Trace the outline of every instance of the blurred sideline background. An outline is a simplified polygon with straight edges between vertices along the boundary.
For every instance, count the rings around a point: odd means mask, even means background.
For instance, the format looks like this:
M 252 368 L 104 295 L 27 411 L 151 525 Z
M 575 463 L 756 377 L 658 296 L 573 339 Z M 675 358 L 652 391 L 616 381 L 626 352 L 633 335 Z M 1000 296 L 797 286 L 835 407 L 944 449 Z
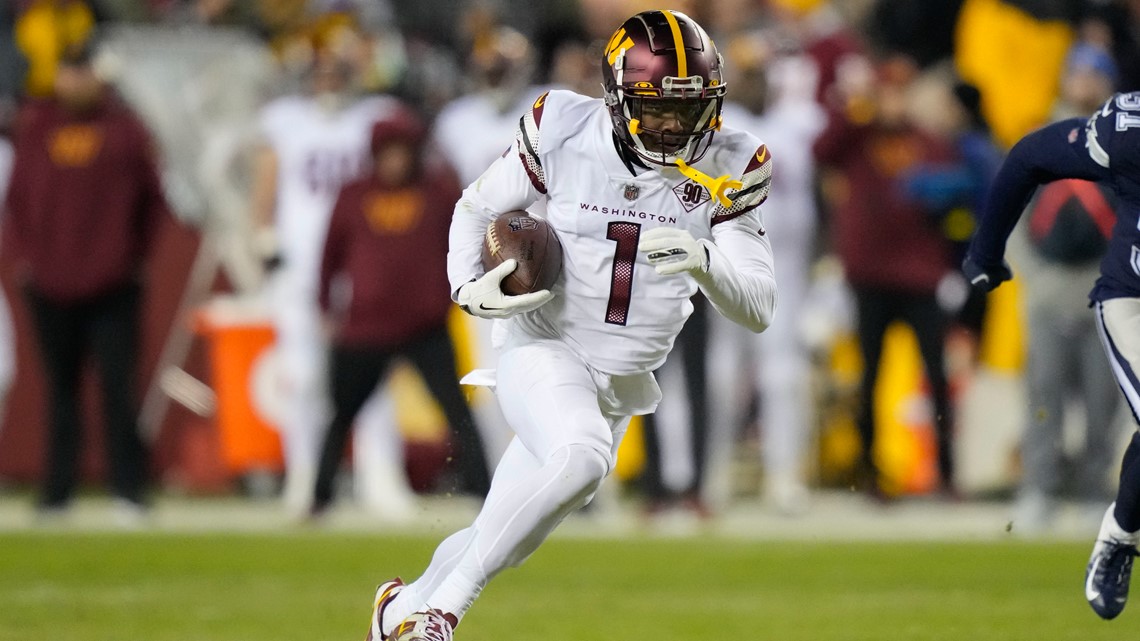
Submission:
M 272 333 L 248 215 L 250 164 L 258 110 L 272 98 L 300 88 L 315 46 L 343 46 L 361 93 L 392 93 L 412 103 L 429 119 L 474 87 L 465 58 L 494 25 L 506 24 L 527 37 L 535 52 L 534 85 L 558 84 L 598 96 L 600 45 L 627 15 L 645 8 L 677 8 L 697 18 L 721 44 L 746 31 L 807 31 L 819 19 L 857 40 L 859 54 L 873 60 L 906 53 L 929 85 L 960 77 L 978 87 L 994 139 L 1003 148 L 1049 119 L 1072 43 L 1095 40 L 1120 61 L 1119 90 L 1133 90 L 1140 3 L 1049 0 L 710 0 L 706 2 L 563 0 L 461 2 L 439 0 L 14 0 L 7 11 L 4 50 L 18 53 L 27 73 L 4 88 L 9 108 L 49 91 L 54 67 L 66 47 L 92 37 L 97 45 L 99 70 L 143 117 L 158 141 L 167 196 L 181 223 L 163 230 L 147 275 L 140 389 L 142 428 L 153 446 L 152 474 L 158 489 L 170 494 L 272 497 L 283 465 L 274 414 L 280 410 L 273 381 Z M 1026 419 L 1024 321 L 1017 282 L 991 294 L 979 336 L 951 332 L 946 346 L 957 422 L 958 489 L 966 499 L 1010 499 L 1020 478 L 1019 441 Z M 819 508 L 847 501 L 860 446 L 853 419 L 862 361 L 824 230 L 814 240 L 814 291 L 831 300 L 805 310 L 811 361 L 811 429 L 804 461 L 810 490 L 839 490 Z M 936 447 L 929 402 L 913 332 L 898 324 L 888 332 L 877 394 L 878 459 L 890 494 L 923 496 L 937 490 Z M 2 280 L 14 313 L 15 373 L 0 434 L 0 483 L 17 495 L 42 478 L 46 429 L 43 375 L 14 271 L 5 269 Z M 403 368 L 390 380 L 412 488 L 429 494 L 447 461 L 447 425 L 415 374 Z M 754 502 L 762 493 L 764 441 L 754 402 L 748 421 L 730 434 L 736 447 L 709 467 L 719 505 Z M 85 423 L 82 478 L 93 485 L 105 478 L 101 422 L 92 375 L 82 386 Z M 645 463 L 644 441 L 636 424 L 622 446 L 617 477 L 633 493 Z M 471 369 L 479 346 L 470 320 L 456 311 L 451 328 L 460 350 L 460 373 Z M 1068 420 L 1073 447 L 1080 448 L 1079 411 L 1074 407 Z M 920 112 L 938 108 L 917 85 L 912 98 Z M 1132 428 L 1122 415 L 1117 432 L 1121 446 Z

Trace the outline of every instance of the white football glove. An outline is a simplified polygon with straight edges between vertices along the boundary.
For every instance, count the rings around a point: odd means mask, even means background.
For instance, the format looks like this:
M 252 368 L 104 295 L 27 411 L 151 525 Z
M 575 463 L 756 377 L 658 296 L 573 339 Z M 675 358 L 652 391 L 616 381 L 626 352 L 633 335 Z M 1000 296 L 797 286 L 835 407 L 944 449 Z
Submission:
M 481 277 L 461 286 L 457 293 L 456 300 L 464 311 L 483 318 L 500 319 L 536 309 L 550 300 L 553 295 L 548 289 L 520 295 L 507 295 L 501 289 L 501 282 L 517 268 L 516 259 L 508 259 Z
M 658 274 L 665 275 L 672 275 L 684 272 L 707 272 L 709 258 L 707 250 L 686 230 L 665 227 L 653 228 L 642 235 L 637 250 L 647 254 L 648 262 L 655 267 Z

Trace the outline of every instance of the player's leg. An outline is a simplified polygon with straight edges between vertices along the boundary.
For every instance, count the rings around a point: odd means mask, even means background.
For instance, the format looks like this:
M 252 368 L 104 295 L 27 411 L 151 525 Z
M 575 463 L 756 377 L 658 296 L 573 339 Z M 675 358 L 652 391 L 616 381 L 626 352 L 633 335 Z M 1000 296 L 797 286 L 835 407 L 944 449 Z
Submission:
M 427 568 L 421 576 L 406 586 L 385 612 L 385 632 L 409 615 L 426 607 L 427 598 L 437 590 L 445 579 L 454 569 L 474 538 L 476 527 L 472 525 L 449 536 L 437 547 Z M 495 470 L 487 500 L 492 501 L 500 494 L 516 486 L 522 479 L 531 477 L 542 466 L 540 462 L 516 437 L 508 446 Z
M 709 435 L 708 380 L 707 355 L 709 339 L 709 315 L 715 313 L 705 299 L 699 293 L 694 299 L 694 312 L 686 322 L 681 334 L 688 332 L 681 355 L 689 406 L 688 418 L 690 434 L 690 454 L 693 471 L 692 481 L 684 493 L 684 499 L 694 502 L 698 512 L 704 513 L 703 495 Z
M 142 291 L 134 285 L 108 295 L 93 308 L 90 329 L 90 341 L 101 381 L 111 485 L 115 495 L 137 506 L 142 503 L 147 465 L 146 449 L 141 438 L 136 418 L 138 407 L 135 396 L 137 353 L 139 346 L 138 326 Z
M 284 268 L 275 275 L 273 313 L 282 407 L 279 429 L 282 436 L 285 464 L 285 480 L 282 496 L 286 509 L 299 516 L 310 507 L 315 483 L 321 439 L 320 431 L 328 418 L 328 400 L 325 391 L 324 363 L 327 356 L 323 344 L 318 313 L 313 302 L 303 293 L 309 291 L 304 278 Z
M 1026 375 L 1029 414 L 1021 445 L 1023 471 L 1016 513 L 1015 527 L 1027 533 L 1038 531 L 1048 526 L 1053 514 L 1060 483 L 1062 428 L 1068 374 L 1066 352 L 1072 351 L 1054 313 L 1047 309 L 1029 309 L 1029 339 Z M 1116 394 L 1110 382 L 1109 392 Z
M 397 419 L 395 397 L 387 379 L 383 379 L 357 414 L 353 429 L 353 483 L 356 500 L 367 509 L 388 521 L 408 521 L 415 517 L 416 510 L 416 497 L 409 483 L 405 469 L 404 442 Z
M 1080 388 L 1085 407 L 1085 448 L 1079 460 L 1077 483 L 1078 499 L 1087 504 L 1102 504 L 1108 494 L 1106 470 L 1112 467 L 1118 441 L 1119 415 L 1121 396 L 1113 378 L 1112 370 L 1101 344 L 1094 320 L 1092 317 L 1077 339 L 1079 353 L 1077 366 L 1080 377 Z
M 406 347 L 404 352 L 421 374 L 428 388 L 443 410 L 450 428 L 456 457 L 466 492 L 481 497 L 486 496 L 490 483 L 487 458 L 480 435 L 457 379 L 453 345 L 446 327 L 441 327 Z
M 1140 540 L 1140 433 L 1135 433 L 1124 455 L 1116 500 L 1105 512 L 1086 573 L 1085 596 L 1096 613 L 1104 619 L 1114 618 L 1123 610 L 1128 595 L 1133 558 L 1137 553 L 1137 544 Z M 1117 382 L 1136 419 L 1140 422 L 1140 387 L 1136 367 L 1140 365 L 1140 299 L 1122 298 L 1096 303 L 1095 308 L 1100 336 Z
M 875 458 L 875 422 L 874 389 L 877 381 L 886 329 L 894 317 L 896 301 L 894 294 L 857 286 L 854 291 L 856 301 L 858 338 L 863 360 L 863 370 L 860 388 L 860 402 L 856 422 L 863 446 L 859 481 L 865 485 L 864 489 L 874 497 L 883 497 L 879 482 L 879 473 Z
M 956 492 L 954 482 L 954 448 L 953 435 L 954 419 L 945 364 L 945 347 L 947 324 L 947 316 L 933 295 L 908 296 L 906 307 L 906 319 L 914 331 L 924 365 L 934 412 L 933 418 L 938 446 L 938 461 L 942 491 L 952 495 Z
M 327 508 L 333 500 L 334 486 L 350 430 L 358 413 L 375 389 L 390 360 L 389 354 L 384 351 L 335 346 L 331 349 L 329 370 L 330 394 L 333 405 L 332 418 L 325 432 L 318 465 L 311 510 L 317 513 Z
M 757 360 L 757 387 L 761 390 L 760 419 L 762 434 L 762 452 L 765 471 L 764 494 L 779 511 L 786 513 L 801 512 L 807 508 L 808 495 L 804 465 L 805 453 L 812 430 L 809 415 L 809 388 L 810 362 L 801 337 L 802 308 L 808 287 L 806 258 L 801 251 L 786 251 L 792 261 L 782 263 L 776 275 L 780 294 L 779 311 L 770 327 L 762 334 L 752 338 L 757 344 L 760 356 Z
M 706 495 L 712 505 L 725 505 L 733 493 L 732 460 L 735 452 L 734 443 L 738 437 L 746 413 L 747 403 L 752 397 L 752 376 L 748 374 L 753 368 L 756 339 L 753 333 L 715 312 L 710 317 L 711 330 L 706 354 L 709 380 L 711 434 L 709 440 Z
M 541 465 L 531 473 L 519 476 L 512 485 L 496 485 L 475 522 L 472 537 L 458 563 L 426 601 L 426 608 L 440 610 L 459 620 L 491 578 L 507 567 L 519 564 L 529 556 L 566 515 L 587 504 L 613 466 L 616 435 L 622 433 L 626 420 L 603 415 L 598 406 L 598 389 L 586 364 L 562 345 L 543 342 L 512 348 L 500 357 L 497 392 L 507 418 L 521 442 Z
M 78 408 L 79 382 L 85 350 L 86 321 L 83 310 L 77 306 L 56 304 L 29 290 L 27 297 L 35 327 L 48 385 L 50 432 L 46 454 L 46 467 L 42 493 L 38 503 L 42 509 L 63 509 L 70 500 L 76 483 L 78 456 L 81 446 L 82 433 Z

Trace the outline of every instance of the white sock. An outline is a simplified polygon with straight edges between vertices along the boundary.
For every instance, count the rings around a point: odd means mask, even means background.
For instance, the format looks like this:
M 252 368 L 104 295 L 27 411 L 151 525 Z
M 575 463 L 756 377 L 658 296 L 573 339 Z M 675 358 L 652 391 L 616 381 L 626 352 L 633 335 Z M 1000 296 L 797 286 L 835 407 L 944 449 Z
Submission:
M 1128 543 L 1135 545 L 1140 542 L 1140 533 L 1136 532 L 1127 532 L 1117 523 L 1114 516 L 1115 501 L 1107 509 L 1098 534 L 1098 540 L 1114 540 L 1119 542 Z
M 385 636 L 390 635 L 397 625 L 413 613 L 426 609 L 426 596 L 435 592 L 443 581 L 453 570 L 473 539 L 474 529 L 470 527 L 453 534 L 444 540 L 437 548 L 427 569 L 421 577 L 408 585 L 390 602 L 385 610 L 382 623 L 382 631 Z
M 530 556 L 553 530 L 567 515 L 585 505 L 604 479 L 608 469 L 606 456 L 587 445 L 571 445 L 556 451 L 543 466 L 487 501 L 470 544 L 453 570 L 427 599 L 426 606 L 452 614 L 461 619 L 490 579 L 507 567 L 519 565 Z

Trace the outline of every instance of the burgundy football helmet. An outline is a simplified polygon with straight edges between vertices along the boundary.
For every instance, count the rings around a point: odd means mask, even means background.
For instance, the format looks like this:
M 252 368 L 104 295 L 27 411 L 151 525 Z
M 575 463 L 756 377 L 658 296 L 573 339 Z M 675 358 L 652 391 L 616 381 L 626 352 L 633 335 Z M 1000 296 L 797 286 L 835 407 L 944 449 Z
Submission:
M 605 48 L 602 61 L 605 102 L 610 112 L 617 137 L 628 149 L 644 160 L 655 164 L 671 166 L 679 159 L 692 164 L 704 155 L 721 123 L 721 109 L 726 88 L 722 75 L 722 58 L 705 30 L 684 14 L 674 11 L 652 10 L 637 14 L 627 20 L 613 35 Z

